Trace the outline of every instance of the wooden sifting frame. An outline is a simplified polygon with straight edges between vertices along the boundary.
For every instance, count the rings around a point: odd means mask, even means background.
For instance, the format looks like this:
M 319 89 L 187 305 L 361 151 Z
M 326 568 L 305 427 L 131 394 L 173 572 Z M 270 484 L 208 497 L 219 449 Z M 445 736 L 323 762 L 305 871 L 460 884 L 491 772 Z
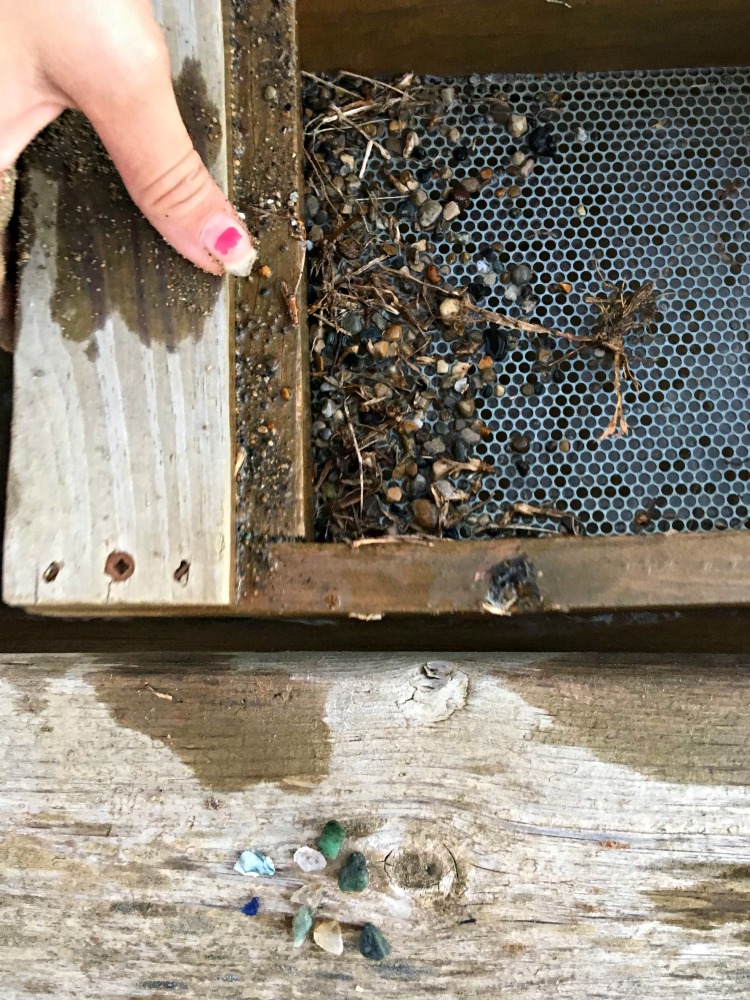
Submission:
M 74 253 L 91 218 L 68 212 L 70 188 L 110 192 L 92 164 L 71 178 L 45 146 L 30 153 L 23 178 L 21 216 L 28 256 L 19 286 L 13 433 L 6 531 L 4 595 L 7 603 L 45 614 L 207 614 L 374 619 L 393 614 L 506 616 L 526 613 L 750 604 L 750 537 L 747 532 L 596 539 L 518 539 L 465 543 L 430 540 L 327 547 L 309 544 L 311 501 L 303 230 L 296 217 L 302 177 L 297 40 L 294 0 L 212 0 L 196 13 L 193 4 L 164 0 L 157 6 L 165 27 L 188 122 L 259 241 L 259 271 L 237 286 L 197 278 L 162 249 L 153 233 L 129 205 L 116 217 L 128 239 L 113 259 L 111 245 L 86 247 L 82 272 Z M 583 56 L 581 13 L 540 2 L 539 23 L 555 19 L 563 60 L 550 57 L 544 68 L 605 68 L 634 64 L 632 45 L 642 23 L 637 6 L 616 0 L 593 0 L 585 6 L 594 20 L 617 13 L 618 57 Z M 319 5 L 320 23 L 314 23 L 310 0 L 299 3 L 311 69 L 329 68 L 350 55 L 357 69 L 377 71 L 356 41 L 363 20 L 358 2 Z M 689 4 L 664 56 L 674 66 L 693 57 L 695 10 Z M 445 72 L 459 71 L 439 26 L 456 13 L 456 3 L 441 2 L 430 30 L 439 46 L 414 53 L 418 63 L 437 50 Z M 394 15 L 405 28 L 420 4 L 399 0 Z M 712 14 L 725 22 L 748 15 L 729 1 Z M 484 12 L 494 25 L 507 6 L 500 2 Z M 654 41 L 644 34 L 644 56 L 655 66 Z M 178 289 L 152 275 L 155 260 Z M 533 36 L 518 58 L 533 61 Z M 352 25 L 348 32 L 333 31 L 334 17 Z M 566 50 L 559 39 L 567 33 L 577 44 Z M 321 48 L 324 29 L 331 48 L 324 60 Z

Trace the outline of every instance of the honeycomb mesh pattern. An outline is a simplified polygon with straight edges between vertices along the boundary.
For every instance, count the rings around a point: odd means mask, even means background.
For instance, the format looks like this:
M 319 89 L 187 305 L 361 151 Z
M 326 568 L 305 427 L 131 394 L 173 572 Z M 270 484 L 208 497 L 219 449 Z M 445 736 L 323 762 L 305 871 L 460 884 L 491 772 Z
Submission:
M 576 514 L 588 534 L 739 528 L 748 526 L 749 375 L 750 139 L 750 70 L 717 70 L 471 78 L 431 80 L 455 88 L 457 100 L 442 124 L 459 129 L 470 157 L 458 163 L 446 129 L 421 133 L 426 163 L 451 165 L 458 181 L 491 166 L 496 178 L 443 233 L 425 234 L 411 218 L 399 222 L 404 241 L 433 240 L 433 258 L 448 282 L 462 287 L 487 277 L 477 268 L 477 249 L 500 242 L 505 266 L 527 264 L 534 272 L 532 290 L 538 305 L 529 316 L 503 298 L 504 287 L 498 280 L 481 305 L 578 334 L 591 328 L 598 311 L 584 297 L 603 292 L 603 279 L 630 284 L 653 279 L 663 295 L 658 333 L 628 340 L 633 370 L 643 387 L 638 394 L 629 385 L 623 394 L 630 435 L 600 440 L 613 408 L 611 358 L 600 351 L 580 352 L 560 366 L 556 380 L 538 373 L 536 345 L 522 337 L 499 368 L 505 395 L 481 400 L 477 413 L 494 433 L 492 439 L 477 446 L 476 454 L 495 463 L 478 497 L 482 512 L 495 519 L 513 502 L 550 503 Z M 523 146 L 489 115 L 492 96 L 508 94 L 514 111 L 537 116 L 552 92 L 561 108 L 549 121 L 559 144 L 555 160 L 540 160 L 516 201 L 496 196 L 496 187 L 518 183 L 505 174 L 512 153 Z M 531 440 L 526 476 L 520 474 L 508 442 L 520 432 Z M 452 344 L 437 338 L 432 351 L 452 360 Z M 436 179 L 423 185 L 430 196 L 440 197 L 445 183 Z M 569 294 L 554 289 L 560 282 L 573 285 Z M 399 216 L 397 200 L 383 207 Z

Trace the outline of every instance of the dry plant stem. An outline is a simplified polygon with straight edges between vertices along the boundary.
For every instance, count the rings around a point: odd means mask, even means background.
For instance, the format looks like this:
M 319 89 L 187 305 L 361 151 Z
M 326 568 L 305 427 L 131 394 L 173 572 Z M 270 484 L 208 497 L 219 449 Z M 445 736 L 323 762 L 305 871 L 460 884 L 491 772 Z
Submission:
M 343 405 L 343 410 L 346 417 L 349 431 L 352 437 L 353 446 L 357 457 L 359 468 L 360 502 L 361 513 L 364 514 L 364 494 L 365 490 L 364 483 L 364 468 L 362 455 L 355 431 L 345 399 Z

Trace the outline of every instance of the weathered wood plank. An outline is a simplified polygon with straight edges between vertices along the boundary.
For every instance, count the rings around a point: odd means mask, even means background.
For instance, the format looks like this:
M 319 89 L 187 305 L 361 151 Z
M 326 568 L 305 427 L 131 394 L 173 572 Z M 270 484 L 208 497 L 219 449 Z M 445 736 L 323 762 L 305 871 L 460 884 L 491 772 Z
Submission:
M 750 604 L 750 533 L 741 531 L 593 539 L 511 539 L 489 542 L 441 541 L 418 543 L 346 545 L 272 545 L 255 591 L 242 601 L 238 610 L 261 615 L 347 616 L 373 619 L 394 614 L 521 615 L 545 611 L 574 612 Z
M 4 594 L 7 602 L 43 609 L 75 602 L 94 608 L 159 604 L 220 606 L 229 600 L 233 573 L 229 304 L 227 282 L 198 272 L 168 248 L 133 207 L 105 154 L 81 119 L 70 119 L 36 144 L 27 159 L 22 221 L 27 233 L 28 259 L 20 281 L 12 451 L 5 550 Z M 224 48 L 221 0 L 198 4 L 161 0 L 154 5 L 166 30 L 179 100 L 196 145 L 221 185 L 227 184 Z
M 294 0 L 227 0 L 228 14 L 227 30 L 232 46 L 233 127 L 235 158 L 235 197 L 259 239 L 259 269 L 237 288 L 236 356 L 238 473 L 237 477 L 238 591 L 242 595 L 251 585 L 258 545 L 270 540 L 305 539 L 311 531 L 312 494 L 305 266 L 305 227 L 298 218 L 302 176 L 302 138 L 298 46 Z
M 747 996 L 750 841 L 750 661 L 746 658 L 414 656 L 287 656 L 159 659 L 15 658 L 0 665 L 0 869 L 2 880 L 0 972 L 4 996 L 102 997 L 267 998 L 377 996 L 385 1000 L 495 997 L 720 1000 Z M 292 891 L 311 878 L 294 868 L 292 853 L 334 815 L 350 829 L 348 846 L 363 851 L 370 864 L 371 886 L 362 896 L 342 896 L 328 871 L 322 913 L 342 920 L 347 951 L 336 960 L 309 944 L 294 952 L 289 935 Z M 356 931 L 365 919 L 380 923 L 394 950 L 386 963 L 368 963 L 356 953 Z M 272 880 L 246 880 L 231 871 L 239 850 L 254 845 L 273 856 L 279 873 Z M 263 899 L 259 917 L 246 918 L 239 909 L 255 893 Z
M 744 0 L 662 0 L 658 3 L 627 0 L 522 0 L 475 0 L 469 5 L 459 0 L 319 0 L 298 0 L 302 43 L 303 68 L 312 71 L 348 69 L 367 74 L 399 74 L 408 69 L 441 75 L 483 72 L 521 72 L 582 71 L 727 65 L 746 65 L 750 58 L 750 12 Z

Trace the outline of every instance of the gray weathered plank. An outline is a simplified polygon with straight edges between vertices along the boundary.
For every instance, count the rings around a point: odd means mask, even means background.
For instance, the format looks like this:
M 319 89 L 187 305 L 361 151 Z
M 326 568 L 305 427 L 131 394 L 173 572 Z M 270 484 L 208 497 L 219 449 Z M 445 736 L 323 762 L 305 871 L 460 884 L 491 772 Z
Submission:
M 0 996 L 52 994 L 60 998 L 202 997 L 283 1000 L 305 996 L 399 998 L 589 997 L 718 1000 L 747 996 L 750 895 L 750 677 L 747 658 L 529 657 L 289 656 L 156 658 L 16 657 L 0 665 L 0 870 L 2 874 Z M 307 877 L 294 868 L 291 853 L 334 815 L 350 828 L 349 846 L 364 851 L 371 866 L 371 888 L 359 897 L 342 897 L 329 874 L 323 912 L 344 922 L 346 952 L 336 960 L 309 944 L 294 952 L 289 940 L 290 895 Z M 394 946 L 392 958 L 377 966 L 356 953 L 356 930 L 365 919 L 379 923 Z M 272 854 L 279 874 L 268 882 L 244 879 L 231 871 L 239 849 L 255 846 Z M 263 898 L 260 916 L 247 919 L 238 908 L 255 893 Z
M 27 232 L 28 259 L 21 276 L 14 378 L 14 408 L 5 547 L 4 600 L 41 610 L 72 604 L 113 610 L 118 606 L 221 606 L 229 600 L 234 571 L 229 303 L 227 282 L 200 273 L 166 246 L 132 205 L 107 158 L 82 122 L 70 118 L 67 127 L 57 126 L 28 155 L 21 219 Z M 224 42 L 221 0 L 200 3 L 160 0 L 154 5 L 166 31 L 180 105 L 198 148 L 222 186 L 227 184 Z M 122 551 L 134 560 L 135 570 L 129 578 L 126 558 L 121 582 L 105 571 L 109 554 Z

